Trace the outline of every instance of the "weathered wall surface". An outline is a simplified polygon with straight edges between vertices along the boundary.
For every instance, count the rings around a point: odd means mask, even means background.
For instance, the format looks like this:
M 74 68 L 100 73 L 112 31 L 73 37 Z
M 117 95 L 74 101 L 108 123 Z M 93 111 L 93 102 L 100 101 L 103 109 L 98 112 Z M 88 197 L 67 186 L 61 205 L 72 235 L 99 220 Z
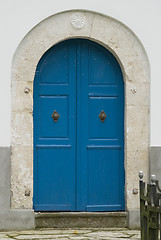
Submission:
M 84 11 L 70 11 L 54 15 L 39 24 L 24 38 L 15 54 L 12 67 L 12 144 L 11 173 L 12 198 L 11 200 L 12 208 L 32 208 L 33 186 L 33 121 L 32 117 L 33 99 L 33 85 L 35 70 L 39 60 L 44 53 L 52 46 L 57 43 L 66 39 L 79 37 L 89 39 L 98 42 L 113 53 L 119 62 L 123 72 L 125 87 L 125 169 L 126 187 L 125 192 L 126 206 L 129 211 L 139 208 L 138 194 L 134 195 L 133 190 L 138 188 L 138 173 L 140 169 L 144 171 L 146 179 L 149 173 L 149 90 L 150 84 L 149 69 L 149 65 L 147 57 L 142 45 L 135 35 L 125 26 L 119 22 L 109 17 L 95 13 Z M 73 20 L 75 17 L 84 22 L 81 28 L 73 25 Z M 25 94 L 25 88 L 29 88 L 29 92 Z M 30 191 L 30 195 L 25 193 Z
M 11 180 L 10 182 L 11 169 L 10 162 L 11 164 L 10 158 L 11 160 L 11 153 L 10 148 L 6 147 L 0 147 L 0 198 L 0 230 L 12 230 L 27 229 L 31 229 L 35 227 L 35 223 L 34 214 L 33 210 L 20 210 L 22 211 L 16 210 L 10 210 L 10 197 L 12 193 L 11 194 L 10 186 Z
M 0 147 L 0 214 L 4 214 L 5 213 L 9 210 L 10 206 L 10 148 L 6 147 Z
M 159 179 L 160 188 L 161 186 L 161 147 L 151 147 L 150 156 L 150 175 L 151 175 L 155 174 L 157 179 L 158 181 Z

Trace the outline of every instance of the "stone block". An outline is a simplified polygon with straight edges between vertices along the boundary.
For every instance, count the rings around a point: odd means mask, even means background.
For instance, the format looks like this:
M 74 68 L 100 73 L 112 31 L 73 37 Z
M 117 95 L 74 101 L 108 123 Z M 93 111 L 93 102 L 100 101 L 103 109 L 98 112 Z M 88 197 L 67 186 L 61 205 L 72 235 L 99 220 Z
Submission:
M 7 213 L 3 214 L 0 214 L 0 229 L 1 231 L 12 230 L 21 230 L 34 229 L 35 227 L 35 218 L 33 210 L 12 210 Z
M 28 148 L 28 146 L 15 145 L 12 149 L 12 154 L 11 173 L 12 171 L 11 180 L 11 188 L 12 192 L 11 203 L 11 207 L 17 209 L 17 208 L 24 209 L 32 208 L 33 202 L 32 203 L 33 191 L 33 155 L 32 150 Z M 26 192 L 30 192 L 28 193 L 26 197 Z
M 155 174 L 157 179 L 159 182 L 160 188 L 161 186 L 161 147 L 157 146 L 159 147 L 151 147 L 150 152 L 150 175 Z
M 133 106 L 145 106 L 149 107 L 149 95 L 150 87 L 149 83 L 132 83 L 127 81 L 126 83 L 125 90 L 126 88 L 125 97 L 126 101 L 126 105 Z M 141 93 L 145 92 L 144 93 L 144 94 Z
M 138 209 L 134 209 L 130 210 L 129 208 L 128 215 L 128 228 L 131 229 L 140 229 L 140 210 Z
M 125 121 L 126 128 L 125 129 L 126 133 L 126 137 L 127 151 L 131 151 L 147 149 L 145 150 L 149 151 L 149 107 L 147 106 L 136 106 L 130 105 L 132 106 L 127 106 L 127 109 Z
M 13 81 L 12 84 L 12 95 L 15 96 L 20 96 L 18 97 L 14 97 L 12 103 L 12 111 L 15 112 L 20 112 L 24 111 L 27 112 L 32 113 L 33 109 L 33 83 L 31 82 L 22 81 L 18 82 L 17 81 Z M 29 93 L 25 93 L 26 88 L 30 89 L 29 90 Z
M 85 212 L 80 212 L 66 213 L 61 212 L 59 213 L 36 213 L 35 217 L 35 221 L 36 227 L 43 228 L 91 228 L 95 228 L 120 227 L 126 227 L 127 225 L 127 213 L 125 212 L 97 212 L 93 213 Z
M 1 215 L 3 212 L 5 215 L 7 211 L 8 213 L 10 206 L 10 171 L 10 148 L 8 147 L 0 147 L 0 211 Z
M 27 146 L 27 145 L 31 146 L 33 141 L 33 122 L 32 109 L 29 113 L 29 111 L 25 109 L 25 110 L 21 112 L 22 111 L 17 112 L 13 112 L 12 117 L 11 125 L 12 129 L 11 135 L 12 139 L 12 145 L 18 145 Z

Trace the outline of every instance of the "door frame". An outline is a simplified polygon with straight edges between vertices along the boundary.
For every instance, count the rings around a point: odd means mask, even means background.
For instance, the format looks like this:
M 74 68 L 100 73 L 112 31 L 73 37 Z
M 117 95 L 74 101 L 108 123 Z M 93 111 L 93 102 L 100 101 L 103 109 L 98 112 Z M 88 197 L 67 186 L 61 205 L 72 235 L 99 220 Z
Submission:
M 138 188 L 138 174 L 139 170 L 143 170 L 145 174 L 145 181 L 149 177 L 149 144 L 150 140 L 149 131 L 149 120 L 150 116 L 149 103 L 150 78 L 148 57 L 144 48 L 137 36 L 125 25 L 113 18 L 94 12 L 82 10 L 72 10 L 56 14 L 44 20 L 34 27 L 23 39 L 19 45 L 14 55 L 12 63 L 12 109 L 11 113 L 12 117 L 11 148 L 12 146 L 11 165 L 11 191 L 12 189 L 11 206 L 13 209 L 20 208 L 32 209 L 33 185 L 33 118 L 32 114 L 33 108 L 33 82 L 37 65 L 40 59 L 45 52 L 54 45 L 62 41 L 73 38 L 84 38 L 98 43 L 110 51 L 115 57 L 120 65 L 123 74 L 125 94 L 125 113 L 124 120 L 125 124 L 124 137 L 125 141 L 124 145 L 125 187 L 125 200 L 126 210 L 133 211 L 139 209 L 139 194 L 133 194 L 133 190 Z
M 48 50 L 43 56 L 39 62 L 36 70 L 34 82 L 33 116 L 34 172 L 33 207 L 35 211 L 88 211 L 124 211 L 124 114 L 124 89 L 123 76 L 119 64 L 113 55 L 106 49 L 100 45 L 92 41 L 85 39 L 70 39 L 59 43 Z M 54 106 L 60 114 L 61 118 L 58 123 L 54 123 L 51 117 Z M 102 124 L 98 116 L 102 109 L 111 116 Z M 97 58 L 95 68 L 103 71 L 104 74 L 98 83 L 98 77 L 92 66 Z M 68 106 L 68 117 L 73 116 L 67 124 L 66 108 L 63 107 L 65 102 Z M 63 127 L 65 123 L 68 125 L 68 134 Z M 64 134 L 59 137 L 60 127 Z M 48 77 L 46 78 L 43 71 L 44 67 Z M 57 68 L 50 63 L 58 63 Z M 93 119 L 92 127 L 90 127 L 92 119 Z M 86 131 L 82 132 L 84 128 L 90 132 Z M 114 135 L 111 133 L 117 129 Z M 110 70 L 106 72 L 105 67 Z M 68 70 L 64 67 L 68 65 Z M 100 182 L 96 188 L 96 183 Z M 102 59 L 106 60 L 103 64 Z M 63 78 L 67 81 L 62 82 Z M 47 73 L 51 71 L 50 76 Z M 96 182 L 94 182 L 98 173 Z M 54 77 L 57 79 L 55 83 Z M 101 82 L 105 79 L 105 83 Z M 117 124 L 113 124 L 116 120 Z M 97 133 L 95 126 L 97 126 Z

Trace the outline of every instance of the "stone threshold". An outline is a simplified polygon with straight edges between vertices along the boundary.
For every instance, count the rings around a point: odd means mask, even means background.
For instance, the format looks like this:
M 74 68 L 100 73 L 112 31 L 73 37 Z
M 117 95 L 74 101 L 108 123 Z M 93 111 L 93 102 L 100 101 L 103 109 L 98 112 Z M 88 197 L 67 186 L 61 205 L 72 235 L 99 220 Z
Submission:
M 118 227 L 127 227 L 127 216 L 128 216 L 127 212 L 51 212 L 39 212 L 35 213 L 35 220 L 36 228 L 74 228 L 72 227 L 79 228 L 97 228 Z

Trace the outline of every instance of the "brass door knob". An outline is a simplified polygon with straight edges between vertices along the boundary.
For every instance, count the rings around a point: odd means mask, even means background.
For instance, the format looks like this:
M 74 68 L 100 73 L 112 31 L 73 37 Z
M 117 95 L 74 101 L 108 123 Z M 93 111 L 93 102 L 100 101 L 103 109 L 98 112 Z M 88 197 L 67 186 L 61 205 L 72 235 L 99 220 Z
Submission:
M 105 112 L 102 110 L 99 115 L 99 117 L 102 123 L 103 121 L 104 123 L 104 119 L 105 120 L 107 116 Z
M 53 120 L 56 122 L 57 122 L 60 116 L 56 110 L 55 110 L 52 115 Z

